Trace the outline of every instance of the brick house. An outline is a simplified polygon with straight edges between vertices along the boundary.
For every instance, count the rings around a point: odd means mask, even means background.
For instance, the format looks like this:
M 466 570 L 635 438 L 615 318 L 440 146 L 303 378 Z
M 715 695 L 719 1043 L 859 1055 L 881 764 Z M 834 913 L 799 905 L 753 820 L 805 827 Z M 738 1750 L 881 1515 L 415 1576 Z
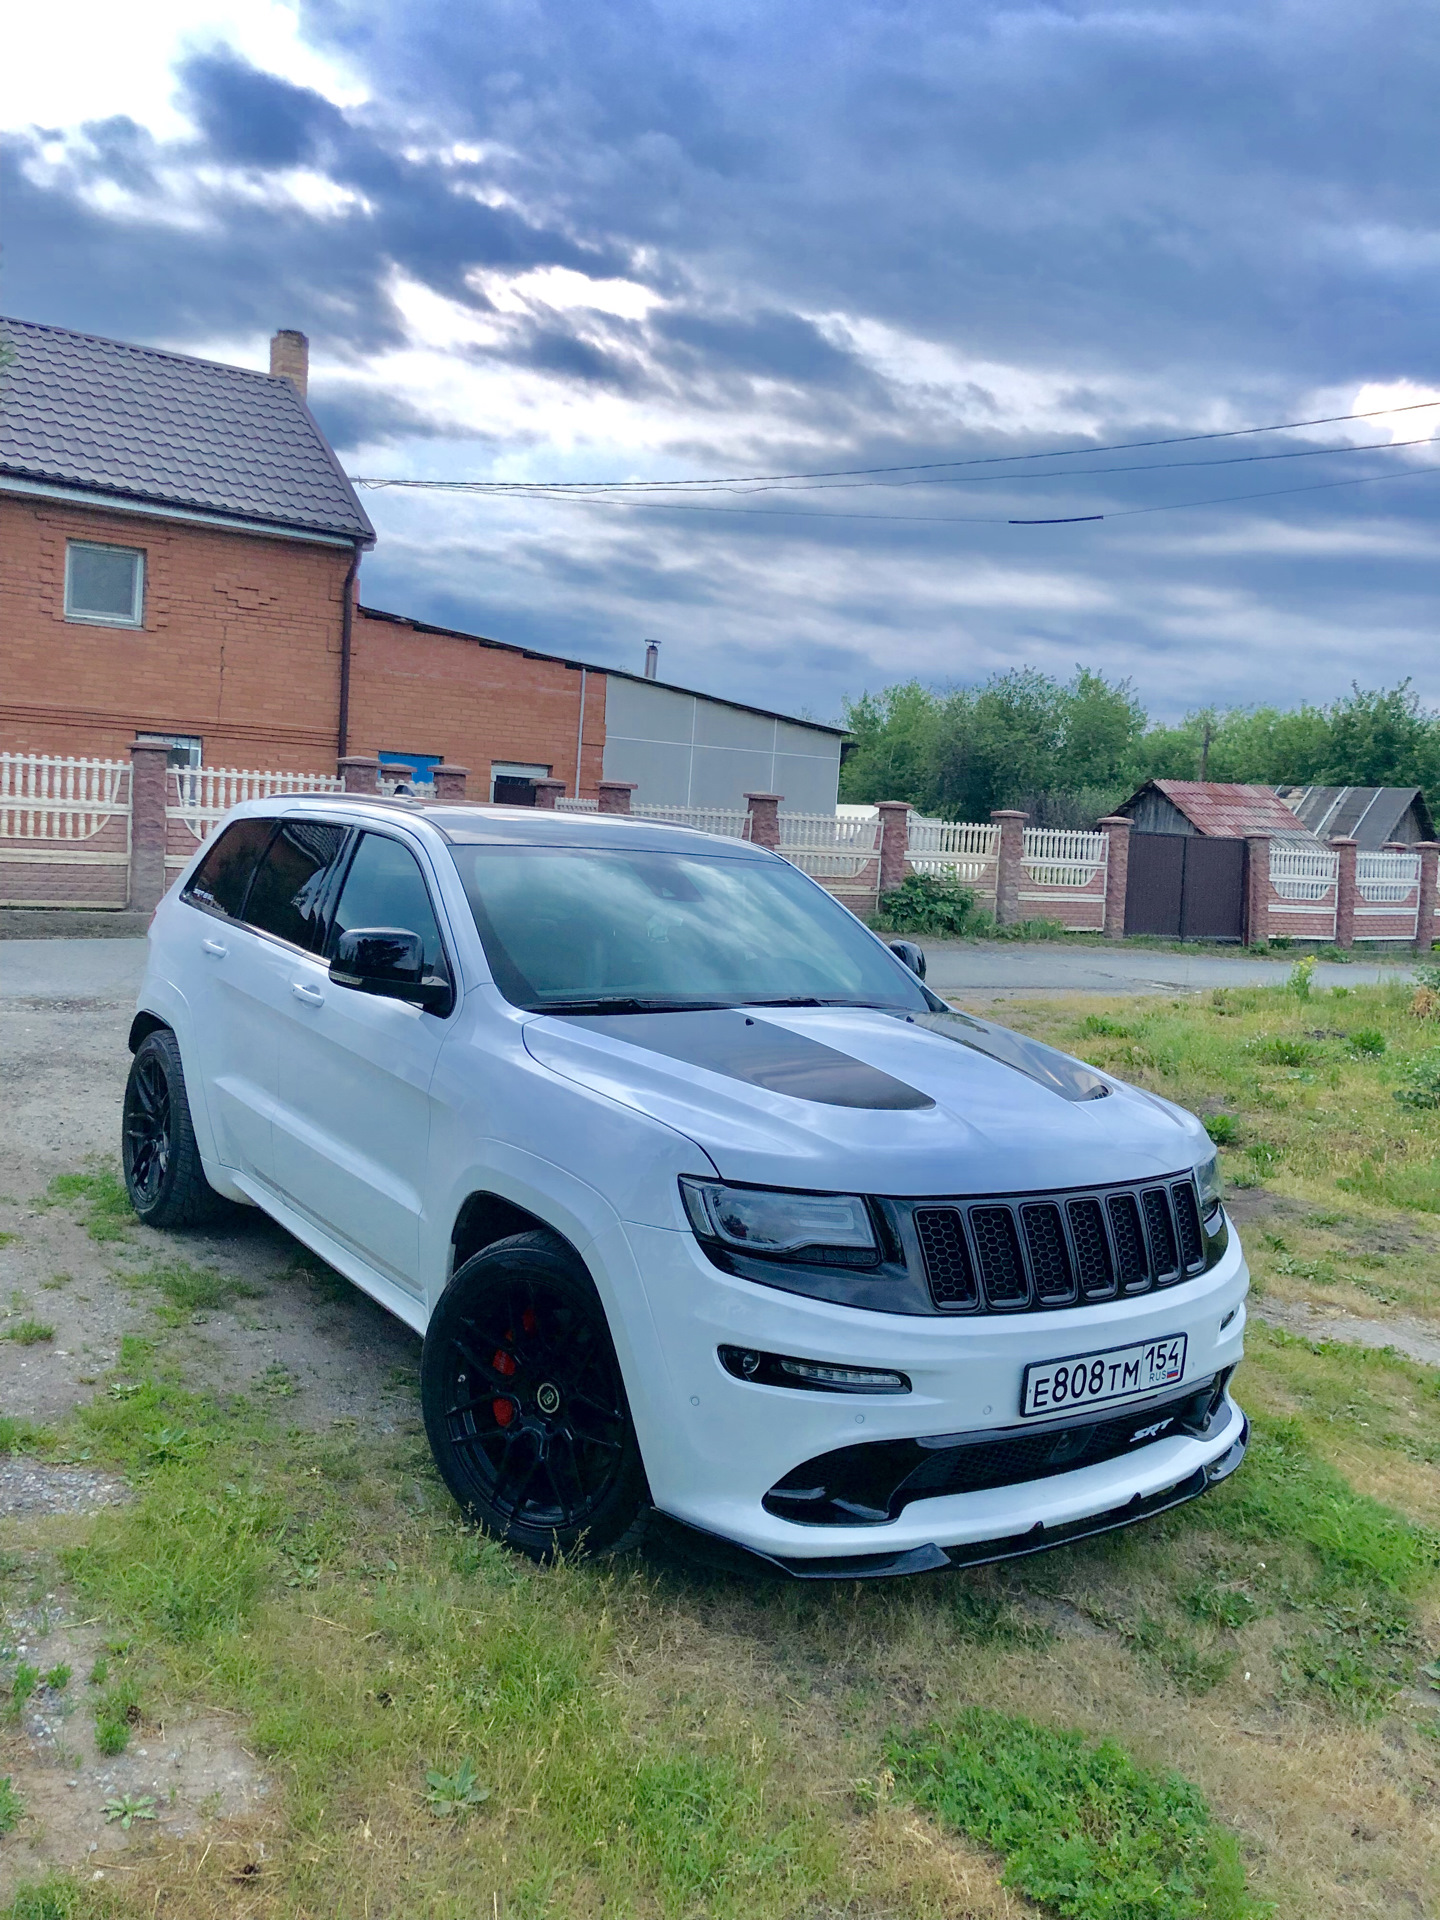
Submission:
M 0 746 L 16 751 L 123 757 L 138 734 L 173 737 L 177 759 L 311 771 L 332 768 L 341 741 L 354 583 L 361 553 L 374 544 L 374 530 L 305 403 L 307 349 L 302 334 L 277 334 L 268 374 L 18 321 L 3 320 L 0 335 L 11 359 L 0 371 Z

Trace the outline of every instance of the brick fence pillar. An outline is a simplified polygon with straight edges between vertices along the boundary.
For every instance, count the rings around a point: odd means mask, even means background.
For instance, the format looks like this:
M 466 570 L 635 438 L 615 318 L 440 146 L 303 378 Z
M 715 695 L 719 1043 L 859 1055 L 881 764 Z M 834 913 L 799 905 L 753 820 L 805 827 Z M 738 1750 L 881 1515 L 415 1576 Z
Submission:
M 1437 881 L 1440 877 L 1440 842 L 1426 842 L 1411 848 L 1420 857 L 1420 871 L 1416 947 L 1417 953 L 1428 954 L 1432 949 L 1435 933 L 1435 913 L 1437 901 Z
M 598 786 L 598 810 L 602 813 L 629 814 L 632 810 L 632 796 L 638 784 L 601 779 Z
M 130 747 L 132 770 L 128 905 L 131 911 L 150 912 L 158 905 L 167 888 L 166 852 L 167 836 L 166 808 L 170 784 L 167 743 L 134 741 Z
M 1126 904 L 1128 881 L 1128 854 L 1132 822 L 1125 816 L 1113 815 L 1102 818 L 1098 823 L 1099 829 L 1105 832 L 1108 840 L 1103 934 L 1109 939 L 1120 941 L 1125 937 Z
M 910 808 L 907 802 L 878 802 L 880 826 L 879 893 L 883 895 L 899 887 L 905 878 Z
M 992 810 L 990 818 L 1000 825 L 996 891 L 996 925 L 1015 925 L 1023 918 L 1019 897 L 1023 865 L 1025 812 L 1013 809 Z
M 559 799 L 565 795 L 565 784 L 563 780 L 551 777 L 535 780 L 535 808 L 543 810 L 555 810 Z M 619 811 L 629 811 L 628 797 L 627 804 Z
M 747 793 L 749 839 L 754 844 L 772 850 L 778 849 L 780 842 L 778 812 L 783 796 L 771 793 Z
M 372 795 L 378 794 L 380 763 L 377 758 L 356 755 L 342 757 L 337 764 L 337 770 L 344 783 L 343 790 L 348 794 L 365 794 Z
M 1358 841 L 1352 837 L 1337 836 L 1329 842 L 1337 857 L 1337 888 L 1335 944 L 1344 950 L 1353 947 L 1355 936 L 1355 918 L 1357 898 L 1357 867 Z
M 1269 894 L 1270 882 L 1270 840 L 1268 836 L 1247 837 L 1247 882 L 1245 928 L 1245 942 L 1249 947 L 1267 944 L 1270 934 Z
M 453 803 L 465 801 L 469 769 L 455 763 L 439 762 L 431 771 L 437 803 Z

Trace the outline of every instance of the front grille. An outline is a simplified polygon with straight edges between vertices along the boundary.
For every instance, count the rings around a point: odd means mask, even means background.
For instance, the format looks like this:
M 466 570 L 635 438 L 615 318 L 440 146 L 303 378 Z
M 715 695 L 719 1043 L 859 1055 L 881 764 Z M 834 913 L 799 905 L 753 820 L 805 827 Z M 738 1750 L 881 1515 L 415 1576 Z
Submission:
M 808 1460 L 785 1475 L 766 1495 L 763 1504 L 770 1513 L 803 1524 L 881 1524 L 893 1519 L 912 1501 L 1018 1485 L 1122 1457 L 1177 1435 L 1204 1436 L 1222 1409 L 1228 1370 L 1150 1404 L 1034 1431 L 1009 1430 L 990 1439 L 964 1437 L 860 1443 Z
M 940 1311 L 1011 1311 L 1080 1305 L 1166 1286 L 1203 1270 L 1208 1256 L 1192 1179 L 1176 1176 L 1161 1184 L 1076 1195 L 1041 1195 L 917 1206 L 912 1216 L 932 1302 Z

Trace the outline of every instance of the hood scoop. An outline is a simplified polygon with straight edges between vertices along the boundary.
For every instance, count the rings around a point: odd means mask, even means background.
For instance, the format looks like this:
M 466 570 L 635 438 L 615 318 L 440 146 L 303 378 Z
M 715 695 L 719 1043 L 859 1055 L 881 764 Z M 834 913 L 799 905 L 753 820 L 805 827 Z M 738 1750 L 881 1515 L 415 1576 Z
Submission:
M 555 1015 L 551 1018 L 777 1094 L 828 1106 L 874 1110 L 929 1110 L 937 1104 L 932 1098 L 884 1072 L 829 1046 L 737 1009 L 711 1011 L 617 1015 Z

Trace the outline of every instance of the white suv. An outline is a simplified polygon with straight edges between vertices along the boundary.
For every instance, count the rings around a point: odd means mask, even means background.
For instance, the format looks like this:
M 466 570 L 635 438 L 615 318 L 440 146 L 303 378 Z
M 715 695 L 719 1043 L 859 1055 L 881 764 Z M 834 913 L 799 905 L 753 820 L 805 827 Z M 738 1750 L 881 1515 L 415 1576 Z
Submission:
M 732 1558 L 740 1548 L 795 1575 L 849 1577 L 994 1561 L 1128 1523 L 1186 1501 L 1240 1464 L 1248 1427 L 1226 1386 L 1241 1353 L 1248 1271 L 1220 1203 L 1213 1147 L 1192 1115 L 1011 1031 L 951 1010 L 923 986 L 918 949 L 892 950 L 794 866 L 755 846 L 623 817 L 293 795 L 237 808 L 158 908 L 132 1035 L 123 1137 L 126 1183 L 140 1217 L 160 1228 L 194 1223 L 226 1201 L 256 1204 L 423 1336 L 422 1409 L 440 1473 L 469 1516 L 534 1556 L 628 1545 L 657 1512 Z

